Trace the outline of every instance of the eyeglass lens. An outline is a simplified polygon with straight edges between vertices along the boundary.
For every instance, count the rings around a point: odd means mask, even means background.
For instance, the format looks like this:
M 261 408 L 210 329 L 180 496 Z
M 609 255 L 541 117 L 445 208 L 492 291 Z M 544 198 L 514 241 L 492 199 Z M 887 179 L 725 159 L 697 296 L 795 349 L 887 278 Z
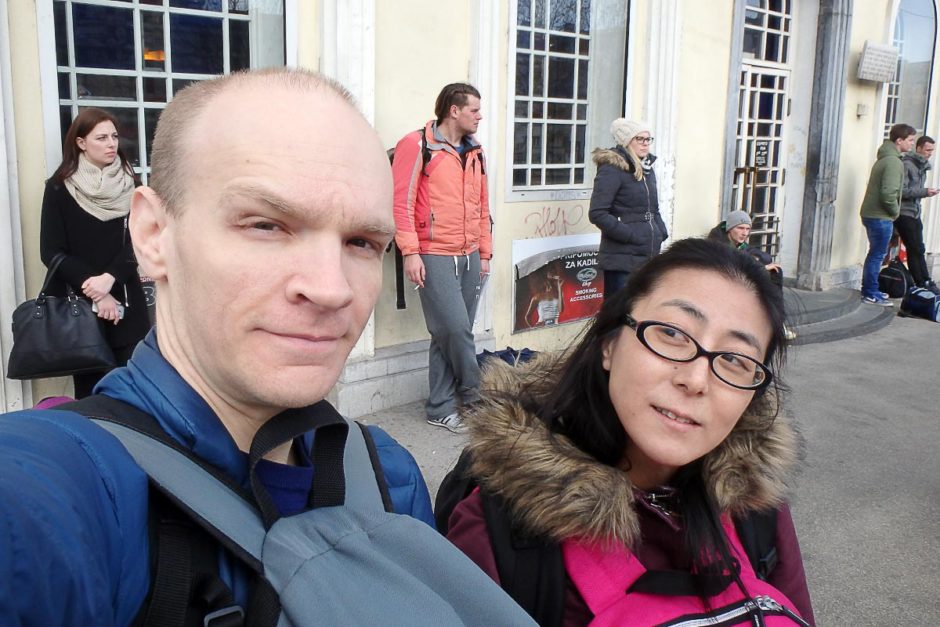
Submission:
M 645 144 L 649 144 L 653 142 L 655 138 L 651 137 L 635 137 L 635 139 L 638 143 Z
M 648 347 L 654 352 L 667 359 L 679 361 L 687 361 L 693 359 L 698 352 L 698 348 L 692 338 L 679 330 L 663 325 L 653 324 L 645 327 L 643 338 Z M 765 372 L 759 363 L 754 359 L 744 355 L 729 352 L 716 355 L 711 361 L 711 368 L 720 379 L 732 385 L 747 388 L 760 386 L 765 377 Z

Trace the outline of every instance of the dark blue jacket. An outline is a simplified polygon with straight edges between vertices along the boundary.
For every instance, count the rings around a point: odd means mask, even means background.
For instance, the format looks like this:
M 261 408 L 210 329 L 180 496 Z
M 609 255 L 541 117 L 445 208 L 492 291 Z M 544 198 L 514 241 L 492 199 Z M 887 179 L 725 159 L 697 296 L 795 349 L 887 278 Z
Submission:
M 0 416 L 0 625 L 97 625 L 127 625 L 136 615 L 150 586 L 147 519 L 148 479 L 115 438 L 80 415 L 61 410 L 28 410 Z M 160 354 L 152 331 L 136 350 L 127 367 L 113 371 L 99 385 L 97 391 L 133 405 L 155 417 L 170 436 L 245 485 L 247 477 L 247 455 L 241 452 L 211 409 Z M 379 428 L 371 427 L 396 512 L 434 524 L 427 488 L 412 455 Z

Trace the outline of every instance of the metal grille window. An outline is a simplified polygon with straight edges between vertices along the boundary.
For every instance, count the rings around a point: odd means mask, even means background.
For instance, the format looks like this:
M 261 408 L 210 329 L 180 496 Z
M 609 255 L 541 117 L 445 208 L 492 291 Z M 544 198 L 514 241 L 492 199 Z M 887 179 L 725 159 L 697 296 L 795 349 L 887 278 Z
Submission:
M 934 0 L 902 0 L 896 17 L 892 44 L 900 51 L 894 80 L 886 85 L 885 94 L 886 99 L 884 135 L 887 139 L 891 126 L 897 123 L 904 123 L 915 127 L 919 133 L 924 132 L 926 124 L 936 29 L 936 16 Z
M 736 127 L 735 174 L 732 192 L 732 210 L 743 209 L 751 215 L 753 225 L 749 243 L 773 255 L 779 252 L 779 215 L 783 206 L 786 160 L 783 149 L 785 120 L 789 114 L 788 86 L 791 72 L 788 64 L 792 21 L 791 0 L 747 0 L 744 18 L 743 61 L 740 76 Z
M 776 63 L 786 63 L 789 51 L 791 20 L 791 0 L 747 0 L 747 7 L 745 11 L 745 24 L 743 44 L 743 58 Z
M 53 0 L 59 104 L 60 131 L 63 139 L 72 120 L 81 108 L 94 106 L 107 109 L 119 120 L 122 146 L 137 171 L 147 178 L 151 143 L 159 114 L 176 92 L 193 82 L 245 68 L 284 65 L 283 0 Z
M 512 190 L 584 188 L 590 185 L 591 168 L 588 157 L 597 121 L 604 130 L 623 108 L 623 54 L 626 38 L 626 0 L 516 0 L 514 7 L 514 87 L 512 99 Z M 603 43 L 605 64 L 592 61 Z

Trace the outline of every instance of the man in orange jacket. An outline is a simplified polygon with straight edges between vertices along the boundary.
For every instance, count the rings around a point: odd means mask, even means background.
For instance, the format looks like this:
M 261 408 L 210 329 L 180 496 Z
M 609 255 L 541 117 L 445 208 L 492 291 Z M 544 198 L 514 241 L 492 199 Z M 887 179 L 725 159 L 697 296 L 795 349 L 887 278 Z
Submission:
M 428 424 L 460 432 L 462 425 L 457 409 L 459 400 L 466 402 L 474 400 L 478 394 L 479 374 L 472 328 L 483 279 L 489 273 L 492 245 L 485 162 L 481 145 L 473 138 L 481 119 L 479 92 L 468 83 L 453 83 L 442 88 L 435 105 L 436 120 L 429 121 L 422 130 L 411 132 L 398 142 L 393 163 L 395 238 L 404 258 L 404 273 L 420 292 L 422 306 L 431 341 L 429 352 L 429 397 L 426 408 Z

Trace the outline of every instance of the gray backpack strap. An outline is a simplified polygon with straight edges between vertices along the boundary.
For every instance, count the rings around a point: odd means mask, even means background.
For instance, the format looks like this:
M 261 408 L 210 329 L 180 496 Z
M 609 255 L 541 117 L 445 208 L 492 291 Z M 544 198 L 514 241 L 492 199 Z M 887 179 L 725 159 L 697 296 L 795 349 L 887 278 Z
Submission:
M 233 543 L 241 547 L 260 563 L 264 539 L 266 532 L 260 516 L 255 507 L 184 454 L 138 431 L 109 421 L 93 419 L 98 425 L 118 438 L 137 463 L 163 492 L 171 495 L 195 515 L 201 518 L 224 535 Z
M 346 486 L 346 506 L 361 512 L 384 512 L 383 500 L 378 485 L 378 481 L 363 434 L 357 424 L 347 419 L 349 429 L 346 441 L 344 457 L 344 470 Z

